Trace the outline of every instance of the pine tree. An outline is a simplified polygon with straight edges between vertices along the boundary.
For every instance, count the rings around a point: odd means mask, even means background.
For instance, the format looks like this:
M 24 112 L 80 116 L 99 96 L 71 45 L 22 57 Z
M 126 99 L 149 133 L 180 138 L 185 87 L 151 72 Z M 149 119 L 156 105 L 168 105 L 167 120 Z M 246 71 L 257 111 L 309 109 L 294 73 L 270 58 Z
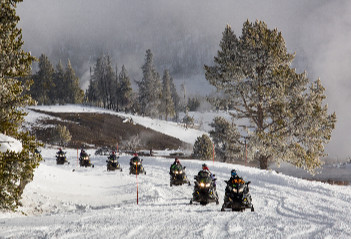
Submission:
M 72 67 L 70 60 L 68 60 L 64 75 L 64 79 L 65 87 L 64 86 L 65 92 L 65 103 L 70 103 L 75 104 L 82 103 L 84 96 L 84 91 L 80 88 L 79 83 L 79 79 L 76 75 L 75 72 Z
M 241 135 L 241 142 L 236 143 L 238 147 L 243 146 L 245 137 L 248 143 L 248 158 L 259 160 L 261 169 L 267 169 L 269 161 L 273 160 L 277 162 L 285 161 L 313 172 L 315 168 L 321 165 L 320 157 L 324 156 L 324 146 L 329 140 L 336 121 L 335 113 L 328 115 L 327 106 L 323 104 L 324 96 L 324 90 L 319 79 L 310 85 L 306 73 L 298 74 L 290 67 L 295 55 L 288 53 L 281 33 L 276 29 L 270 30 L 264 22 L 258 21 L 254 23 L 247 21 L 243 24 L 242 35 L 238 40 L 229 25 L 225 28 L 218 53 L 214 60 L 214 66 L 205 66 L 206 79 L 220 91 L 230 97 L 233 110 L 232 116 L 235 120 L 242 119 L 241 122 L 245 122 L 239 131 Z
M 173 101 L 171 89 L 171 78 L 168 70 L 166 70 L 164 71 L 163 80 L 163 87 L 162 96 L 161 111 L 164 116 L 165 116 L 165 120 L 168 120 L 168 117 L 174 117 L 175 115 L 175 105 Z
M 174 108 L 176 116 L 176 120 L 178 121 L 179 116 L 179 112 L 181 109 L 180 97 L 179 96 L 177 92 L 177 90 L 174 84 L 172 76 L 170 79 L 170 83 L 171 93 L 174 104 Z
M 198 137 L 194 144 L 193 149 L 193 156 L 197 158 L 199 158 L 203 160 L 210 160 L 213 156 L 213 145 L 211 140 L 208 135 L 204 134 L 200 137 Z
M 237 159 L 241 159 L 243 155 L 242 154 L 240 144 L 240 135 L 236 128 L 231 125 L 231 123 L 226 120 L 222 117 L 216 117 L 210 125 L 214 129 L 209 132 L 211 137 L 213 140 L 215 147 L 216 156 L 222 161 L 227 162 L 233 162 Z
M 54 103 L 64 104 L 65 102 L 66 87 L 65 82 L 65 75 L 64 77 L 65 72 L 62 64 L 60 60 L 59 63 L 56 65 L 56 69 L 54 75 L 54 79 L 55 91 L 53 92 L 54 94 Z
M 17 5 L 22 0 L 3 0 L 0 4 L 1 8 L 0 15 L 0 108 L 0 133 L 5 134 L 21 141 L 23 150 L 18 153 L 12 151 L 0 152 L 0 210 L 15 210 L 20 204 L 20 199 L 26 184 L 32 180 L 34 170 L 38 165 L 40 158 L 35 156 L 35 149 L 38 145 L 32 136 L 20 129 L 25 115 L 23 108 L 29 104 L 34 103 L 29 94 L 23 93 L 29 90 L 30 82 L 21 83 L 17 78 L 27 76 L 30 72 L 30 67 L 34 59 L 29 53 L 22 50 L 23 43 L 22 38 L 21 29 L 17 28 L 19 20 L 15 9 Z
M 45 105 L 52 104 L 55 97 L 54 98 L 55 93 L 54 91 L 55 87 L 54 80 L 54 70 L 53 66 L 46 55 L 42 54 L 39 59 L 39 68 L 38 72 L 34 75 L 34 83 L 32 88 L 31 89 L 31 94 L 33 98 L 37 100 L 39 104 L 43 104 Z
M 132 102 L 132 95 L 133 93 L 130 80 L 128 74 L 128 73 L 124 65 L 123 64 L 122 69 L 119 75 L 119 93 L 118 98 L 119 96 L 120 107 L 126 112 L 128 111 L 131 106 Z
M 141 114 L 153 117 L 158 117 L 159 115 L 161 100 L 161 84 L 160 77 L 158 73 L 155 68 L 153 61 L 153 56 L 150 49 L 146 50 L 145 62 L 143 66 L 142 65 L 143 76 L 142 80 L 137 82 L 139 89 L 139 101 L 141 109 Z

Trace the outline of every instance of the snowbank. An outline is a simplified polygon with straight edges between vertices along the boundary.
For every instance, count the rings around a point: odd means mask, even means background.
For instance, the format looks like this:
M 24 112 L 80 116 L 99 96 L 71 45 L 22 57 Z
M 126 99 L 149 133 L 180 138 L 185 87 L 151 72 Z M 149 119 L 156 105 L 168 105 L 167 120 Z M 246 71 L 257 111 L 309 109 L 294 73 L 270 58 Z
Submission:
M 4 135 L 5 134 L 0 134 L 0 152 L 6 152 L 7 150 L 16 152 L 17 153 L 21 152 L 22 150 L 22 146 L 21 142 L 12 137 Z

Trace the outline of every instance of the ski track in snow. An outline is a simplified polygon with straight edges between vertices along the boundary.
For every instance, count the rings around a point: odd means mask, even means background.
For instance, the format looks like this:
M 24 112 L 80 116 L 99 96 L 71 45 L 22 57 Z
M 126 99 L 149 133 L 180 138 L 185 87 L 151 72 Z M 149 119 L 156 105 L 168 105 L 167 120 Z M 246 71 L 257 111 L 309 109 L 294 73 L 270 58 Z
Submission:
M 129 175 L 129 160 L 131 156 L 121 156 L 120 161 L 123 171 L 106 172 L 106 156 L 95 156 L 93 150 L 89 151 L 94 168 L 77 168 L 77 151 L 73 149 L 66 149 L 70 165 L 57 165 L 54 156 L 57 149 L 43 149 L 42 153 L 45 160 L 36 170 L 34 180 L 26 187 L 23 197 L 23 206 L 19 210 L 27 214 L 27 216 L 17 213 L 0 213 L 0 238 L 232 238 L 351 238 L 350 202 L 351 198 L 350 186 L 334 186 L 317 182 L 311 182 L 267 171 L 241 166 L 209 161 L 206 162 L 217 178 L 217 189 L 220 199 L 220 204 L 211 203 L 206 206 L 189 204 L 193 189 L 193 178 L 201 167 L 203 161 L 189 160 L 182 160 L 182 164 L 187 167 L 186 172 L 192 185 L 170 186 L 168 172 L 173 159 L 144 157 L 143 163 L 147 175 Z M 234 166 L 245 180 L 253 182 L 249 186 L 256 212 L 245 211 L 241 213 L 228 211 L 224 212 L 219 211 L 223 202 L 225 185 L 224 180 L 228 180 L 230 171 Z M 138 180 L 139 205 L 136 204 L 137 182 Z

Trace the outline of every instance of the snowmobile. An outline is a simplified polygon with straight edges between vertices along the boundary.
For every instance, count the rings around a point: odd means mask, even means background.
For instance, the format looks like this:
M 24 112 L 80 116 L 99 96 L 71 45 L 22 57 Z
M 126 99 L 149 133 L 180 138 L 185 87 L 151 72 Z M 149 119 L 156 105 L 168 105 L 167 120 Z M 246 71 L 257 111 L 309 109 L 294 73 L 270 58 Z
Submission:
M 143 165 L 142 167 L 142 163 L 143 159 L 141 159 L 137 156 L 134 156 L 130 161 L 129 175 L 130 174 L 139 174 L 141 173 L 146 174 L 146 170 L 145 172 Z
M 232 211 L 243 211 L 247 208 L 251 208 L 251 211 L 254 211 L 254 208 L 252 204 L 252 199 L 250 194 L 248 185 L 251 183 L 250 181 L 246 182 L 240 178 L 236 179 L 234 179 L 230 181 L 225 181 L 227 185 L 226 187 L 225 194 L 224 202 L 222 206 L 221 211 L 225 211 L 225 209 L 232 209 Z
M 94 167 L 94 166 L 91 162 L 89 156 L 91 155 L 89 155 L 85 152 L 83 153 L 81 153 L 80 156 L 79 161 L 79 165 L 82 167 Z
M 181 185 L 186 183 L 189 185 L 191 185 L 190 182 L 187 177 L 185 173 L 185 168 L 187 167 L 183 167 L 180 165 L 176 165 L 174 169 L 173 167 L 170 173 L 170 185 L 172 188 L 172 185 Z
M 206 170 L 202 170 L 193 178 L 197 181 L 194 181 L 195 185 L 194 188 L 193 197 L 190 201 L 190 205 L 194 202 L 198 202 L 202 205 L 205 205 L 209 203 L 216 202 L 216 204 L 219 204 L 218 195 L 216 191 L 215 182 L 216 178 L 212 179 L 210 174 L 211 173 Z
M 70 164 L 69 163 L 67 160 L 66 156 L 66 152 L 60 151 L 56 153 L 56 161 L 58 165 L 62 165 L 62 164 L 66 163 Z
M 115 154 L 108 156 L 108 160 L 106 160 L 107 164 L 107 171 L 114 171 L 118 169 L 118 170 L 122 171 L 122 167 L 121 169 L 119 162 L 118 163 L 118 158 Z

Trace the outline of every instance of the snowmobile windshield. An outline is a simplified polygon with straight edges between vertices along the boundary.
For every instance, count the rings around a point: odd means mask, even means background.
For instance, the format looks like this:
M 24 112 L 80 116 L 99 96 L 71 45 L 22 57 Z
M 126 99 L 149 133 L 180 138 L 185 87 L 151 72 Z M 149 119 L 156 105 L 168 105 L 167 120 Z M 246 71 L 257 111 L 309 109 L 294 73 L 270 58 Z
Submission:
M 132 158 L 132 160 L 133 164 L 137 164 L 135 163 L 141 164 L 141 159 L 139 157 L 136 157 Z
M 178 165 L 174 165 L 172 168 L 172 171 L 182 171 L 183 167 L 182 169 L 182 166 L 177 164 Z

